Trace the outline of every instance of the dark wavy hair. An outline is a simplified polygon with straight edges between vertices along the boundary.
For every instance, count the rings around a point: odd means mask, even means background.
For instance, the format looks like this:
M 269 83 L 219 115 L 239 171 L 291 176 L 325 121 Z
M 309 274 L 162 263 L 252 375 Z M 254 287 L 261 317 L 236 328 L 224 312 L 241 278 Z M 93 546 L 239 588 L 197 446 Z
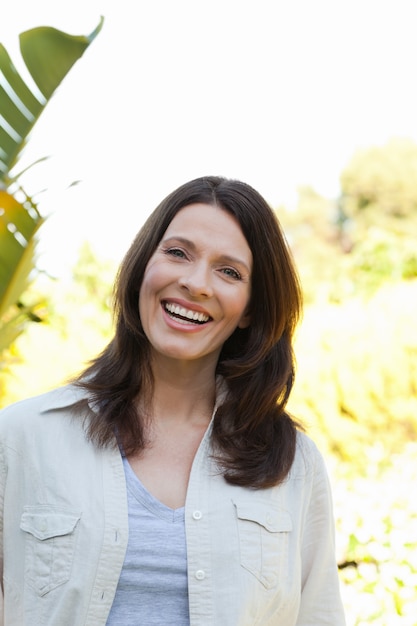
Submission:
M 150 362 L 150 345 L 142 327 L 138 307 L 139 293 L 146 267 L 174 216 L 185 206 L 195 203 L 214 205 L 232 214 L 238 222 L 252 252 L 253 262 L 249 308 L 250 324 L 245 330 L 237 328 L 223 346 L 217 365 L 217 372 L 226 382 L 227 393 L 214 418 L 212 434 L 213 453 L 220 465 L 226 480 L 233 484 L 263 488 L 279 483 L 287 476 L 295 456 L 297 422 L 284 410 L 294 382 L 293 334 L 301 312 L 301 291 L 297 274 L 286 240 L 276 216 L 262 196 L 245 182 L 212 176 L 195 179 L 181 186 L 166 197 L 153 212 L 137 235 L 120 266 L 114 289 L 115 334 L 104 350 L 74 382 L 88 391 L 89 398 L 101 407 L 99 412 L 89 416 L 87 423 L 87 435 L 97 445 L 101 447 L 115 444 L 115 430 L 119 433 L 126 455 L 138 452 L 145 447 L 143 416 L 138 415 L 136 400 L 140 394 L 151 398 L 153 383 Z

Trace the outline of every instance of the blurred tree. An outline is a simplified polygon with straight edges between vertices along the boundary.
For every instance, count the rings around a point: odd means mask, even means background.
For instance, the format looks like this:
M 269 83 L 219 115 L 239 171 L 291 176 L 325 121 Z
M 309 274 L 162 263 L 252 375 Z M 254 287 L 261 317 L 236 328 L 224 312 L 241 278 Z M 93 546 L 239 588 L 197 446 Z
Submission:
M 330 200 L 323 197 L 310 187 L 299 187 L 298 203 L 294 210 L 280 208 L 277 212 L 286 232 L 300 271 L 306 302 L 323 301 L 340 302 L 354 295 L 370 296 L 387 282 L 396 283 L 417 278 L 417 145 L 410 140 L 396 139 L 381 147 L 371 147 L 354 155 L 341 174 L 341 193 L 338 199 Z
M 69 292 L 67 298 L 78 310 L 83 312 L 82 320 L 78 319 L 78 324 L 82 323 L 87 327 L 94 327 L 94 331 L 108 338 L 111 329 L 112 317 L 111 309 L 112 291 L 116 270 L 114 262 L 99 258 L 92 248 L 89 242 L 85 242 L 80 246 L 78 259 L 72 273 L 74 289 Z M 90 353 L 90 357 L 96 356 Z
M 335 290 L 335 286 L 341 278 L 340 266 L 346 253 L 352 249 L 348 229 L 342 239 L 337 211 L 337 202 L 324 197 L 309 186 L 299 186 L 298 191 L 298 198 L 297 205 L 291 210 L 282 207 L 277 210 L 277 215 L 283 226 L 296 261 L 300 274 L 306 303 L 331 299 Z
M 356 153 L 343 171 L 340 178 L 343 203 L 346 213 L 352 217 L 361 219 L 369 225 L 376 222 L 380 226 L 386 225 L 396 230 L 402 228 L 407 221 L 407 230 L 410 225 L 417 226 L 417 145 L 409 139 L 393 139 L 383 146 L 374 146 Z
M 9 354 L 9 371 L 2 368 L 0 383 L 4 388 L 0 392 L 0 407 L 7 405 L 20 399 L 46 391 L 63 383 L 77 372 L 83 369 L 88 361 L 100 353 L 111 338 L 112 327 L 111 304 L 112 287 L 117 270 L 115 262 L 100 258 L 86 241 L 80 248 L 78 258 L 71 276 L 55 280 L 39 274 L 31 287 L 31 292 L 44 294 L 48 302 L 48 324 L 30 324 L 18 338 Z M 42 368 L 37 366 L 41 354 Z
M 417 248 L 415 244 L 417 236 L 417 145 L 409 139 L 395 139 L 382 146 L 375 146 L 356 153 L 341 174 L 341 193 L 339 212 L 341 228 L 349 224 L 354 247 L 350 267 L 351 276 L 373 290 L 386 281 L 394 282 L 417 277 Z

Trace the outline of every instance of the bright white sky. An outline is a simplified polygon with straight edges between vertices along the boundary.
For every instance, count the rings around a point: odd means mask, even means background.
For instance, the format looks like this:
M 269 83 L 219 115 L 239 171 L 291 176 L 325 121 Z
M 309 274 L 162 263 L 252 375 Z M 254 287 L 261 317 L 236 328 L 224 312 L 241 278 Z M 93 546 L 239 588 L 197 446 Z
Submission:
M 392 137 L 405 136 L 417 140 L 417 38 L 415 28 L 417 8 L 416 0 L 149 0 L 72 0 L 66 4 L 56 0 L 13 0 L 1 14 L 0 39 L 21 69 L 16 38 L 21 31 L 41 25 L 51 25 L 72 34 L 90 34 L 103 14 L 105 21 L 102 32 L 71 71 L 37 123 L 25 153 L 25 163 L 50 154 L 48 163 L 37 166 L 27 184 L 32 192 L 49 188 L 39 199 L 42 213 L 52 213 L 41 235 L 42 265 L 52 273 L 62 275 L 75 260 L 81 242 L 88 239 L 100 255 L 119 260 L 148 214 L 165 195 L 181 183 L 207 173 L 239 178 L 255 186 L 273 206 L 295 202 L 297 186 L 307 184 L 328 197 L 337 197 L 339 174 L 357 148 L 384 143 Z M 83 181 L 76 187 L 66 189 L 73 180 Z

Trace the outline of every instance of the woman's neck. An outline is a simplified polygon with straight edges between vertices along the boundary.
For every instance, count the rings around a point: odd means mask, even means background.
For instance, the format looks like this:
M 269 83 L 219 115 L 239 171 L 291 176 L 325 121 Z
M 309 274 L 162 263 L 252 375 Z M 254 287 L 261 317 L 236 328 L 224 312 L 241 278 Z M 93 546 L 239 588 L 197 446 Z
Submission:
M 152 420 L 182 422 L 209 421 L 213 411 L 216 393 L 215 373 L 213 368 L 170 367 L 166 364 L 157 363 L 153 365 L 154 385 L 151 406 L 151 414 Z

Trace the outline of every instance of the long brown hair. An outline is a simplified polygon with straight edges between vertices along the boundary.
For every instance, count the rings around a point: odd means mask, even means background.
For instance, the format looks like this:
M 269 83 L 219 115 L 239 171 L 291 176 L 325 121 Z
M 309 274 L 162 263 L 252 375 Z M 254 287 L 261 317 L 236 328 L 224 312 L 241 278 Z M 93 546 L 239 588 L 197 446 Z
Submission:
M 153 212 L 137 235 L 120 266 L 115 285 L 114 296 L 115 335 L 106 348 L 76 380 L 76 384 L 87 390 L 89 397 L 100 409 L 87 421 L 87 434 L 99 446 L 114 444 L 114 432 L 118 432 L 123 442 L 125 454 L 139 452 L 145 445 L 142 417 L 136 411 L 137 395 L 151 393 L 153 381 L 150 365 L 150 346 L 142 327 L 138 309 L 139 293 L 146 267 L 174 216 L 185 206 L 195 203 L 215 205 L 232 214 L 239 223 L 253 256 L 249 312 L 251 323 L 246 329 L 237 329 L 224 344 L 217 366 L 217 373 L 225 379 L 228 391 L 214 418 L 212 437 L 214 454 L 223 469 L 225 479 L 230 483 L 260 488 L 277 484 L 287 476 L 294 458 L 297 424 L 284 409 L 294 382 L 293 334 L 301 312 L 301 293 L 297 273 L 286 241 L 276 216 L 262 196 L 246 183 L 214 176 L 195 179 L 181 186 L 166 197 Z

